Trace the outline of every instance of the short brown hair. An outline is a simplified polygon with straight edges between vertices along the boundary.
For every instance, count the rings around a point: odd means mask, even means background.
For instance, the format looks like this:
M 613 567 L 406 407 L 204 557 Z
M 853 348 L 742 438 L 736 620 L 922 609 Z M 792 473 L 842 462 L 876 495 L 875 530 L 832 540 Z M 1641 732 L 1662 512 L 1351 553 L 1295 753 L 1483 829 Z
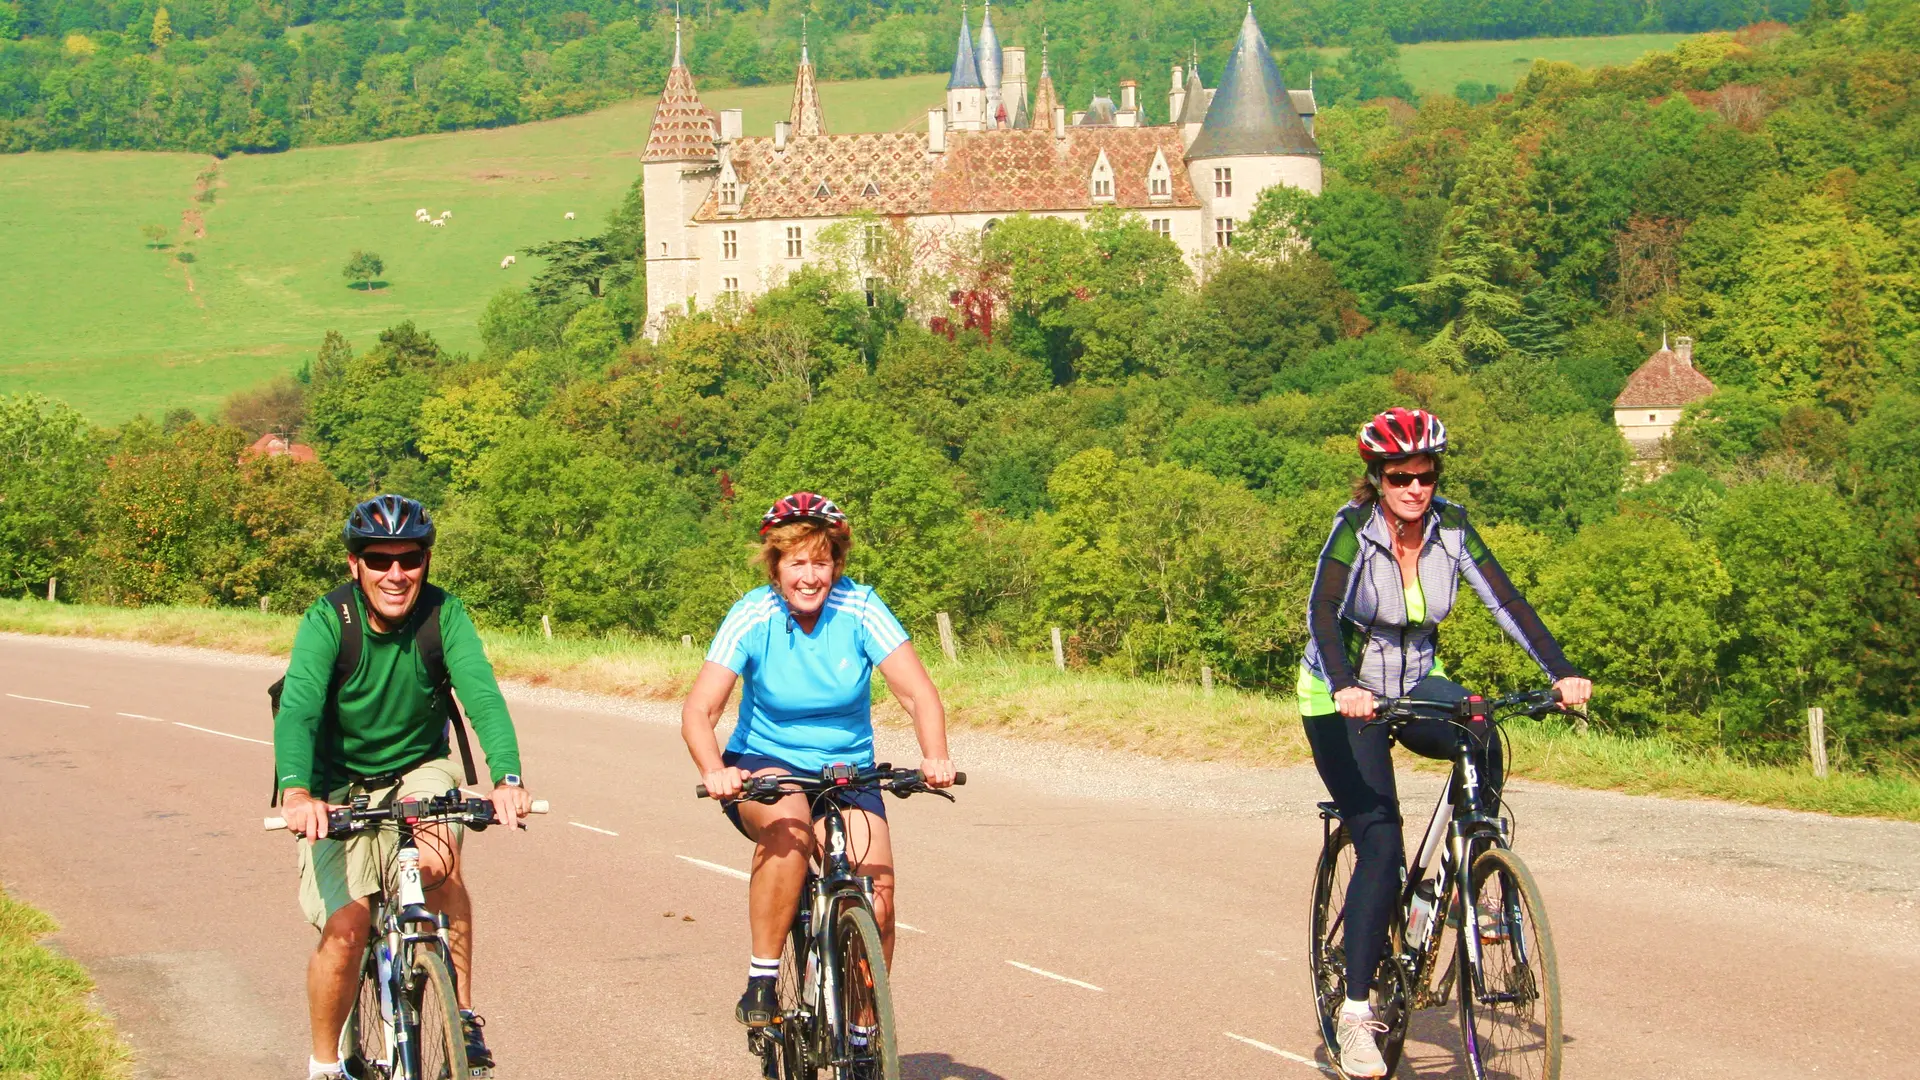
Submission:
M 772 528 L 764 534 L 762 547 L 753 560 L 764 569 L 770 584 L 777 586 L 779 565 L 784 556 L 795 551 L 825 546 L 833 562 L 836 578 L 843 574 L 851 546 L 850 532 L 843 526 L 832 526 L 816 520 L 802 520 Z

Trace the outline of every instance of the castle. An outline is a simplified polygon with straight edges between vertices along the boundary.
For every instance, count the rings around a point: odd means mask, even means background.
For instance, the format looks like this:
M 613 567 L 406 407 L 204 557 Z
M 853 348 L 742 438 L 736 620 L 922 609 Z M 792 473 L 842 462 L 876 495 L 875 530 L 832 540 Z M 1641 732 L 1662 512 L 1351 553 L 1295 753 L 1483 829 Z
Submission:
M 1173 66 L 1168 96 L 1170 124 L 1143 125 L 1136 81 L 1122 80 L 1118 103 L 1103 95 L 1071 115 L 1055 93 L 1044 46 L 1039 79 L 1029 99 L 1024 48 L 999 46 L 989 6 L 976 40 L 964 12 L 943 107 L 930 109 L 924 130 L 840 135 L 827 130 L 804 37 L 788 120 L 776 122 L 771 137 L 745 137 L 740 109 L 715 113 L 703 104 L 682 55 L 677 21 L 674 60 L 645 145 L 643 170 L 649 334 L 657 334 L 666 314 L 709 308 L 727 298 L 747 299 L 774 286 L 812 257 L 818 231 L 865 211 L 924 233 L 991 230 L 1003 216 L 1021 212 L 1079 220 L 1096 207 L 1115 206 L 1136 212 L 1197 264 L 1208 251 L 1231 246 L 1236 225 L 1247 220 L 1262 190 L 1284 183 L 1318 195 L 1322 184 L 1313 94 L 1286 89 L 1250 5 L 1217 89 L 1204 88 L 1197 67 Z

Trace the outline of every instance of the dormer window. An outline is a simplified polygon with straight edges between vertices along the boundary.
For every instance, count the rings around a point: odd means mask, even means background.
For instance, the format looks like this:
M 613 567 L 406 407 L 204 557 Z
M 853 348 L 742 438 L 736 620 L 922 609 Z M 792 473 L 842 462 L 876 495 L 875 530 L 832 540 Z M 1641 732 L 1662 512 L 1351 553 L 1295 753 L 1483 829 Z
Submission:
M 740 184 L 729 152 L 723 156 L 717 183 L 718 201 L 722 211 L 730 213 L 738 211 L 740 202 Z
M 828 184 L 823 180 L 818 186 L 815 193 L 815 198 L 824 199 L 830 197 L 832 193 Z
M 862 193 L 864 198 L 878 198 L 880 193 L 876 183 L 870 180 L 866 185 Z
M 720 201 L 723 206 L 733 207 L 738 205 L 738 186 L 736 182 L 729 181 L 719 184 Z
M 1147 176 L 1147 186 L 1150 199 L 1155 202 L 1169 202 L 1171 198 L 1171 171 L 1163 152 L 1157 151 Z
M 1093 168 L 1090 179 L 1090 194 L 1094 202 L 1112 202 L 1114 198 L 1114 170 L 1104 150 L 1102 150 Z

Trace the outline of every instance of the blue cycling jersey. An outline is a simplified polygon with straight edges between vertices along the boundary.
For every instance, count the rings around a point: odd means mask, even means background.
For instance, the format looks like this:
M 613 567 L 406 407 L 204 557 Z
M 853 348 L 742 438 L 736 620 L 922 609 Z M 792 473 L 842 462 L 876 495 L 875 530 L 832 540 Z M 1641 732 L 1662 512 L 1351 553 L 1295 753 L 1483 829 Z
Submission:
M 767 755 L 809 772 L 836 763 L 867 765 L 873 764 L 873 730 L 871 716 L 871 670 L 909 639 L 905 629 L 873 589 L 843 577 L 834 584 L 811 634 L 801 630 L 781 595 L 770 586 L 756 587 L 735 604 L 721 624 L 705 659 L 729 668 L 744 679 L 739 718 L 727 748 L 731 752 Z

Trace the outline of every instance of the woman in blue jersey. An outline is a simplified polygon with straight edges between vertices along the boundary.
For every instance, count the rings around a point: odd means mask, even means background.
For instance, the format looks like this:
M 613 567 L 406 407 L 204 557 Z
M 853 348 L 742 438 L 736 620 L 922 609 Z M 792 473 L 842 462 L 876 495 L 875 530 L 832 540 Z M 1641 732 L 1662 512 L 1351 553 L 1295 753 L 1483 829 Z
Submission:
M 956 774 L 947 749 L 944 708 L 936 689 L 901 624 L 873 589 L 842 576 L 851 542 L 847 517 L 832 502 L 808 491 L 779 499 L 761 520 L 762 549 L 757 558 L 770 580 L 738 600 L 719 628 L 683 710 L 683 736 L 712 798 L 727 799 L 739 794 L 747 777 L 762 774 L 816 774 L 831 764 L 871 765 L 874 761 L 870 682 L 876 667 L 913 721 L 921 752 L 920 768 L 933 788 L 951 786 Z M 726 806 L 727 816 L 756 846 L 748 900 L 752 943 L 748 986 L 735 1012 L 747 1026 L 767 1026 L 777 1009 L 775 990 L 784 940 L 790 929 L 816 838 L 807 798 L 796 794 L 772 805 L 750 802 Z M 890 835 L 882 796 L 871 790 L 852 797 L 858 808 L 846 814 L 850 852 L 857 856 L 856 872 L 873 878 L 873 904 L 889 965 L 894 943 L 894 873 Z M 724 752 L 714 732 L 737 681 L 745 678 L 736 726 Z

